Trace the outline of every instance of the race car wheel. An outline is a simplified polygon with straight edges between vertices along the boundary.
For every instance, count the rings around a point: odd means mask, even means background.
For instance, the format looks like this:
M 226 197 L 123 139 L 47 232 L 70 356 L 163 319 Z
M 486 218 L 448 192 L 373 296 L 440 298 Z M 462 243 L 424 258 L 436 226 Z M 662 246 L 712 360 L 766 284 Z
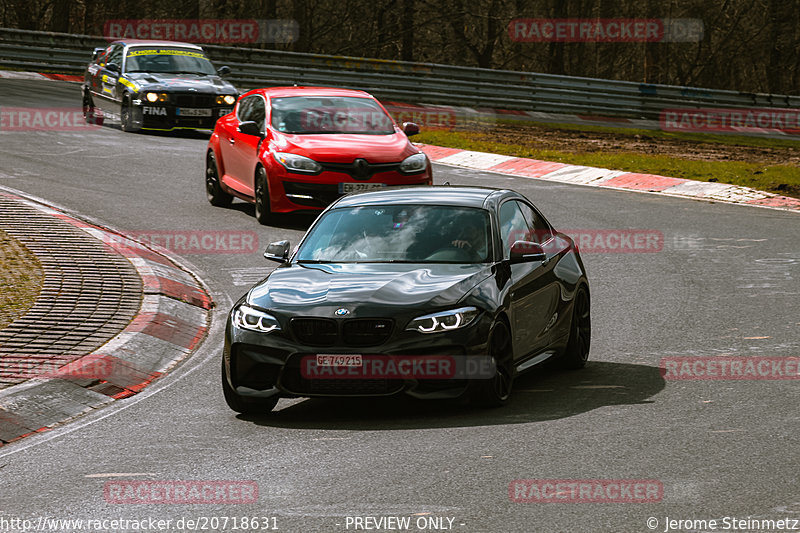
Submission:
M 82 105 L 83 111 L 83 116 L 85 121 L 89 124 L 103 125 L 103 119 L 102 115 L 99 115 L 94 105 L 90 95 L 88 93 L 84 93 Z
M 209 151 L 207 155 L 205 176 L 206 192 L 207 198 L 211 205 L 219 207 L 228 207 L 232 203 L 233 197 L 222 189 L 219 179 L 218 167 L 213 152 Z
M 570 335 L 567 347 L 560 360 L 560 365 L 562 368 L 572 370 L 584 367 L 588 359 L 590 348 L 591 332 L 590 301 L 588 291 L 584 286 L 580 286 L 576 294 L 573 306 L 573 314 L 570 329 Z
M 270 201 L 266 172 L 263 167 L 259 167 L 256 173 L 255 186 L 255 217 L 258 222 L 263 225 L 269 225 L 273 217 L 271 212 Z
M 491 379 L 478 380 L 474 382 L 475 386 L 473 390 L 472 402 L 482 407 L 499 407 L 507 404 L 511 394 L 514 379 L 511 352 L 511 335 L 504 322 L 497 322 L 493 327 L 490 334 L 488 343 L 489 353 L 496 365 L 495 374 Z
M 126 99 L 122 104 L 120 116 L 121 126 L 122 130 L 126 132 L 136 132 L 142 129 L 138 126 L 135 126 L 134 123 L 133 111 L 130 106 L 129 102 Z
M 277 405 L 278 397 L 266 398 L 254 398 L 244 397 L 236 393 L 228 382 L 226 369 L 223 361 L 221 373 L 223 394 L 227 405 L 234 411 L 244 414 L 265 414 L 271 411 Z

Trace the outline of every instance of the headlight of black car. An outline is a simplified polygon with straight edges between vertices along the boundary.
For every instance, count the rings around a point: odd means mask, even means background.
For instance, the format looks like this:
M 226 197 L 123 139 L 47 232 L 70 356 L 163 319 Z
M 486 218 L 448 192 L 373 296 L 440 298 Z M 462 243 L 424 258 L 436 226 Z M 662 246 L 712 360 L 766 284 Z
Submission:
M 220 105 L 233 105 L 236 101 L 236 97 L 232 95 L 220 95 L 216 97 L 216 103 Z
M 464 307 L 462 308 L 435 313 L 418 317 L 410 321 L 406 329 L 416 331 L 427 334 L 453 330 L 467 326 L 478 316 L 479 312 L 477 308 L 473 307 Z
M 252 308 L 246 304 L 242 304 L 235 309 L 233 315 L 233 321 L 235 325 L 241 328 L 262 333 L 269 333 L 273 331 L 281 329 L 278 320 L 273 316 L 265 312 Z
M 161 102 L 166 102 L 168 99 L 168 93 L 145 92 L 143 96 L 146 101 L 150 103 Z

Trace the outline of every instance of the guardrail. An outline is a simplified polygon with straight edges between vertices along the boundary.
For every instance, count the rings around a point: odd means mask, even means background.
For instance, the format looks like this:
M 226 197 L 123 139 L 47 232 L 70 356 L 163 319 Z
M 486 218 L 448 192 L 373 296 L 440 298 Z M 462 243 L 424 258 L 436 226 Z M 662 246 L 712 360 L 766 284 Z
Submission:
M 557 113 L 600 115 L 657 120 L 664 109 L 719 108 L 800 108 L 800 96 L 777 95 L 640 83 L 512 71 L 290 52 L 204 44 L 204 48 L 217 66 L 229 65 L 233 72 L 228 79 L 241 88 L 281 85 L 337 86 L 365 90 L 384 100 Z M 101 37 L 0 28 L 0 67 L 79 74 L 84 71 L 94 47 L 107 45 L 108 41 Z

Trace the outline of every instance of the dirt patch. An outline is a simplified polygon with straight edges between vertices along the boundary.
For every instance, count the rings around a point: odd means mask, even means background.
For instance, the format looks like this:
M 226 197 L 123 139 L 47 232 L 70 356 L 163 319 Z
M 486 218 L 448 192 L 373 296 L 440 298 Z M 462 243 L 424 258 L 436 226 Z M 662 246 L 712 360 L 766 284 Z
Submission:
M 41 288 L 43 280 L 43 272 L 39 261 L 23 244 L 0 229 L 0 330 L 20 316 L 24 315 L 35 302 Z
M 602 152 L 611 153 L 636 153 L 650 155 L 659 155 L 697 161 L 736 161 L 774 165 L 791 165 L 800 166 L 800 147 L 765 147 L 732 145 L 680 139 L 638 133 L 634 134 L 588 131 L 563 130 L 552 127 L 520 122 L 512 125 L 499 124 L 491 129 L 476 134 L 474 139 L 482 141 L 529 146 L 538 150 L 552 150 L 578 154 Z

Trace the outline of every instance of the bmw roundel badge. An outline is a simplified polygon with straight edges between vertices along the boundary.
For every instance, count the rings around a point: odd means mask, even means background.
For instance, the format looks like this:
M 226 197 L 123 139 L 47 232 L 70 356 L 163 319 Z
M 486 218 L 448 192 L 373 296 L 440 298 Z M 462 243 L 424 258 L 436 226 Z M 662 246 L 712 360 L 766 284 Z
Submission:
M 348 309 L 344 308 L 340 308 L 335 311 L 335 315 L 340 316 L 345 316 L 349 314 L 350 313 Z

